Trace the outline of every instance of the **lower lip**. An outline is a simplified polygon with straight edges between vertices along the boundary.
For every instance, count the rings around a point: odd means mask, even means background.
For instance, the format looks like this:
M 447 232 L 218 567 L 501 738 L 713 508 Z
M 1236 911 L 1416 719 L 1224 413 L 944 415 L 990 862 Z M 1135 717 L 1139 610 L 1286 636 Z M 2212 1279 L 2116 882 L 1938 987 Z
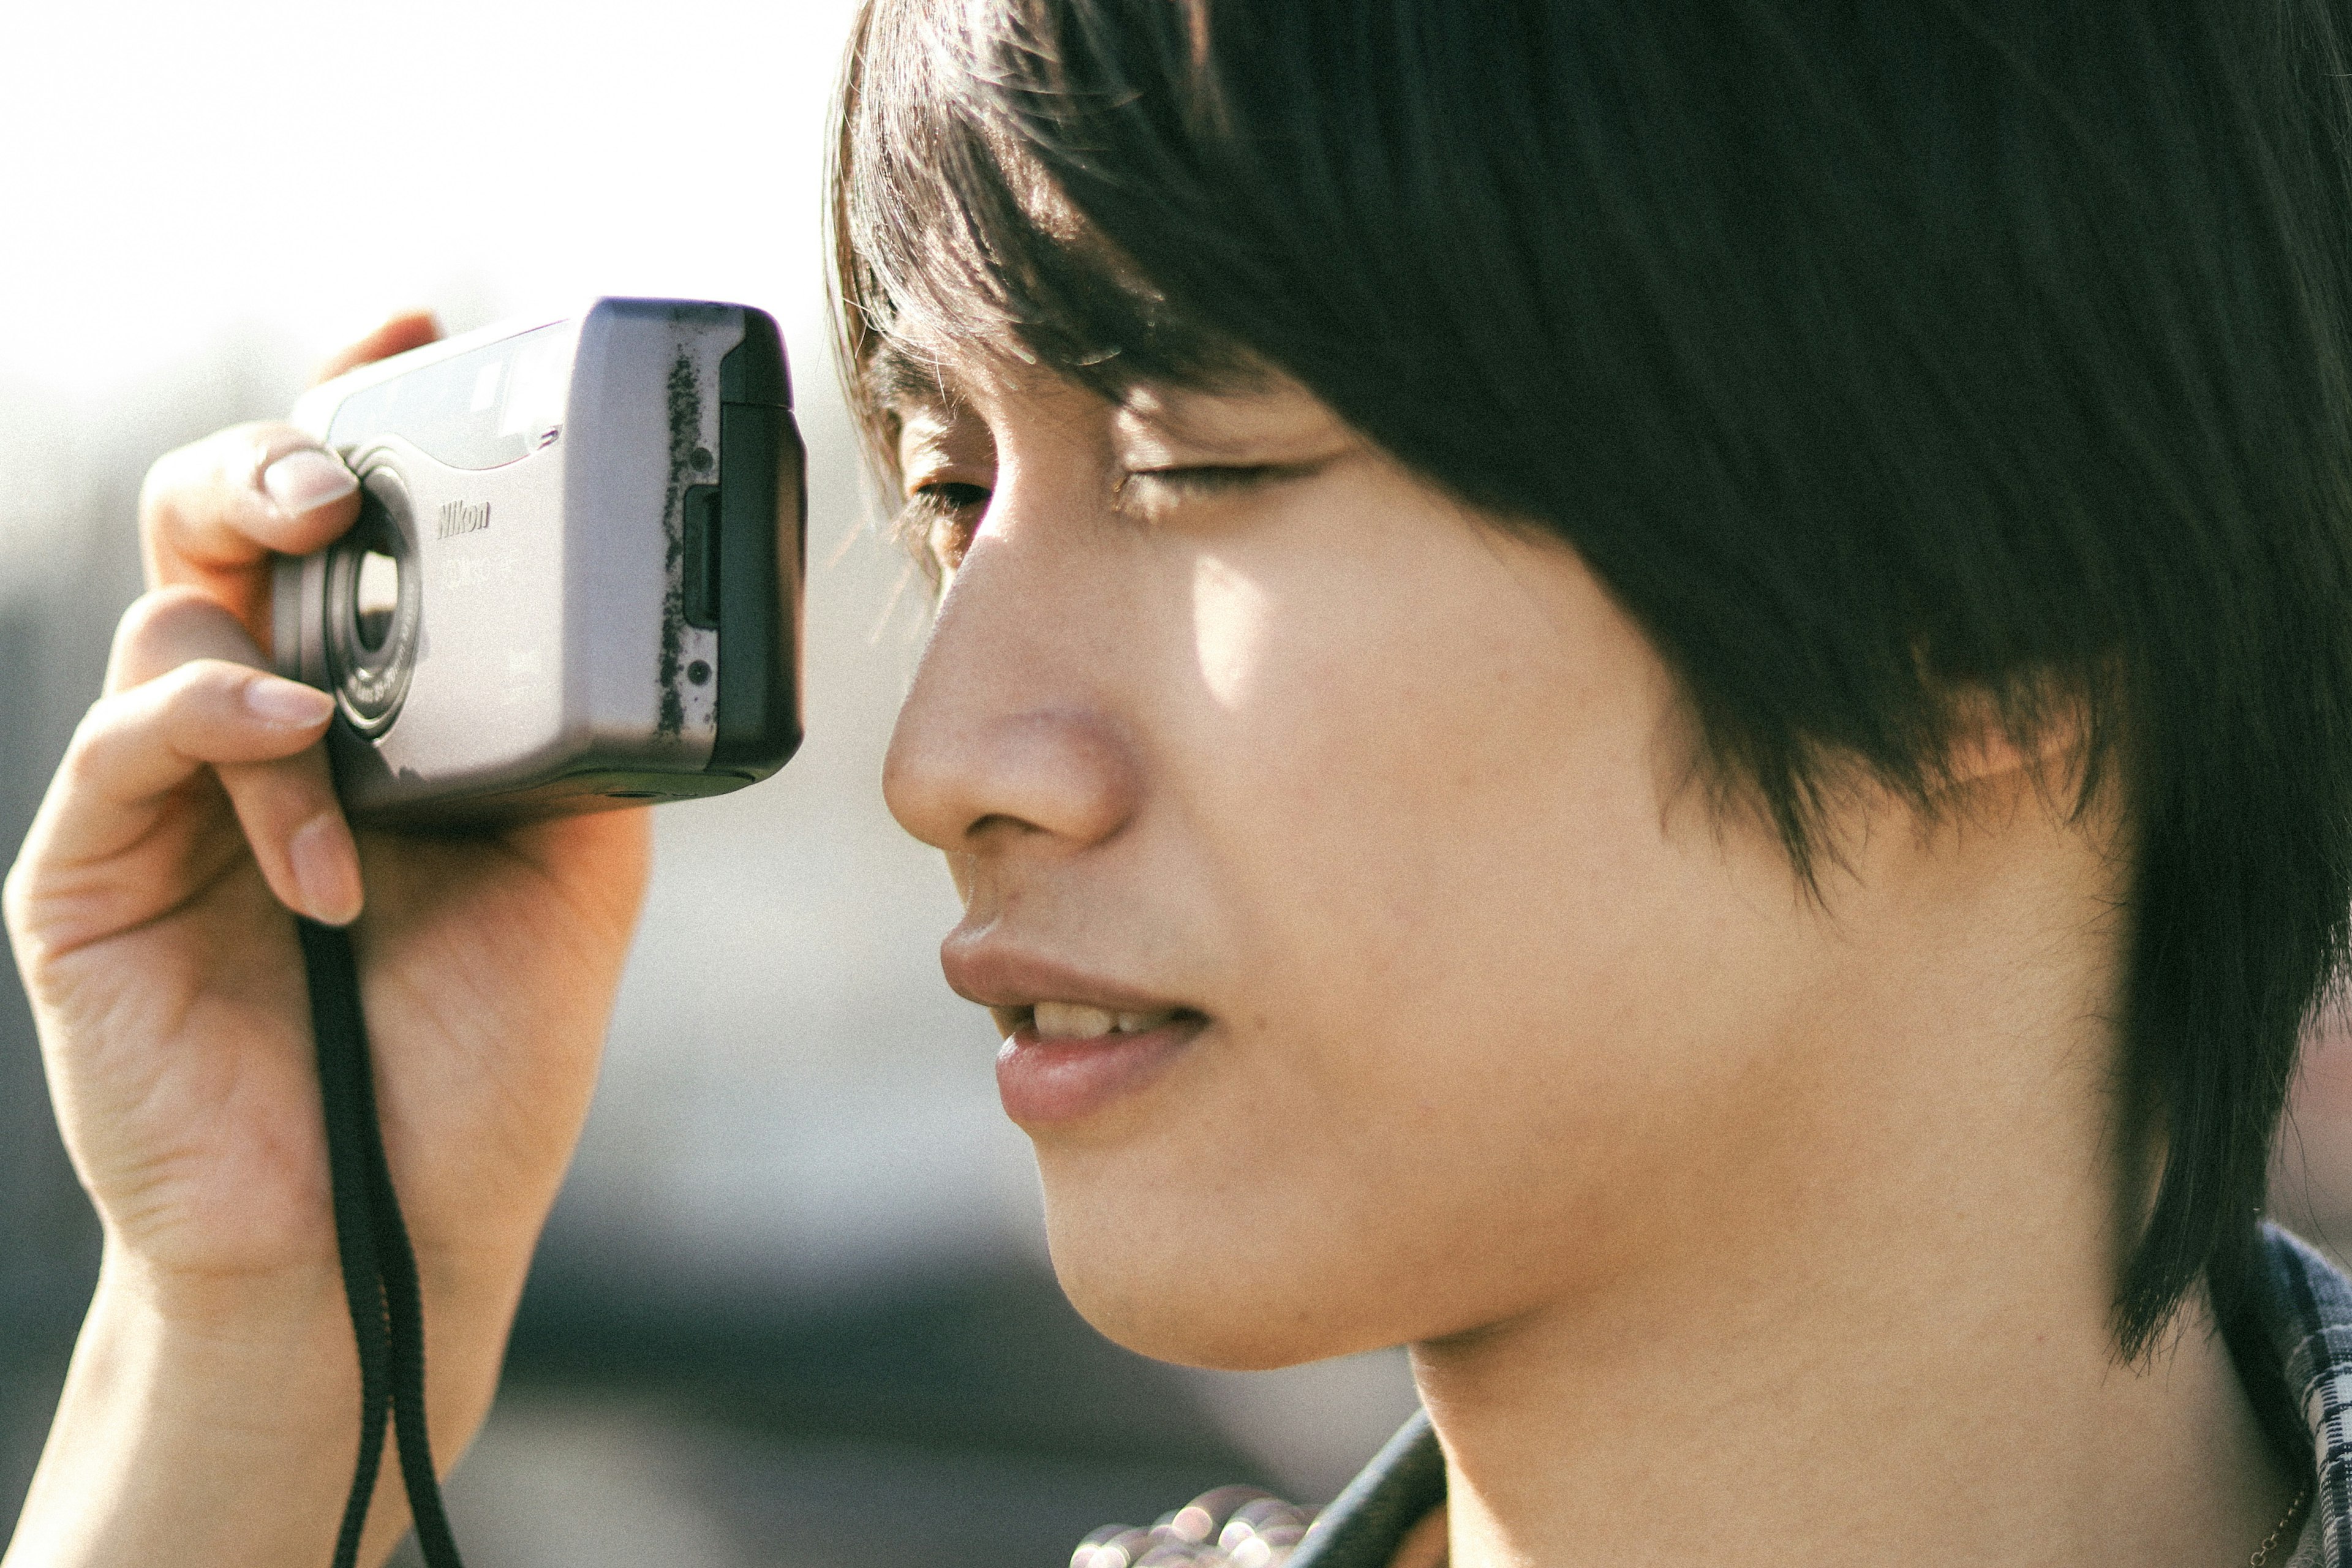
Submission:
M 1071 1122 L 1090 1115 L 1142 1089 L 1202 1033 L 1206 1021 L 1192 1017 L 1135 1034 L 1112 1034 L 1087 1039 L 1043 1039 L 1025 1024 L 1003 1042 L 997 1058 L 996 1077 L 1005 1113 L 1024 1128 Z

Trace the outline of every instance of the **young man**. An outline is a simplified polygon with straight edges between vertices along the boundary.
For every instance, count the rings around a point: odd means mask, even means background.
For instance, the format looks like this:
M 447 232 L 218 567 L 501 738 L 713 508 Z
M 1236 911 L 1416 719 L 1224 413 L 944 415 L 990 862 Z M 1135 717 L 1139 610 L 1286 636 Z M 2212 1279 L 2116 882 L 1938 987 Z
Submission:
M 836 208 L 848 365 L 946 592 L 883 781 L 898 819 L 947 855 L 967 910 L 942 952 L 950 982 L 998 1016 L 1004 1104 L 1036 1142 L 1062 1282 L 1105 1332 L 1152 1354 L 1249 1367 L 1410 1343 L 1426 1408 L 1293 1564 L 1747 1563 L 2337 1564 L 2351 1531 L 2337 1414 L 2352 1297 L 2307 1251 L 2259 1227 L 2264 1163 L 2303 1022 L 2340 957 L 2352 891 L 2352 617 L 2347 611 L 2347 59 L 2339 16 L 2323 5 L 1877 7 L 1103 0 L 876 0 L 851 62 Z M 425 1269 L 444 1441 L 479 1421 L 528 1249 L 572 1140 L 642 868 L 642 827 L 617 816 L 534 826 L 488 847 L 345 837 L 314 752 L 324 703 L 253 671 L 264 552 L 312 547 L 349 521 L 349 483 L 289 431 L 241 431 L 160 468 L 147 517 L 157 574 L 9 888 L 67 1135 L 109 1226 L 106 1278 L 11 1563 L 311 1561 L 348 1464 L 348 1368 L 288 906 L 362 923 L 388 1144 Z

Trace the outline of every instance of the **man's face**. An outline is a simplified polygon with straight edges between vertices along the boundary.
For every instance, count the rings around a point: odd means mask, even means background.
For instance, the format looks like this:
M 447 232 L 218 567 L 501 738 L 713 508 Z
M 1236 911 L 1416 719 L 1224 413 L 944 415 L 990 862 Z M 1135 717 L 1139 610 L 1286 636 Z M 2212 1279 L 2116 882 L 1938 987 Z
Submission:
M 1820 1167 L 1807 1123 L 1841 1070 L 1804 1047 L 1837 941 L 1766 832 L 1710 806 L 1675 683 L 1644 637 L 1568 548 L 1482 517 L 1425 485 L 1280 378 L 1233 395 L 1138 392 L 1121 407 L 1034 369 L 967 363 L 900 407 L 900 464 L 946 582 L 936 626 L 892 741 L 885 787 L 899 821 L 947 854 L 966 912 L 942 947 L 950 984 L 991 1008 L 1007 1039 L 998 1067 L 1006 1109 L 1036 1145 L 1055 1265 L 1075 1302 L 1112 1338 L 1166 1359 L 1257 1367 L 1475 1331 L 1685 1246 Z

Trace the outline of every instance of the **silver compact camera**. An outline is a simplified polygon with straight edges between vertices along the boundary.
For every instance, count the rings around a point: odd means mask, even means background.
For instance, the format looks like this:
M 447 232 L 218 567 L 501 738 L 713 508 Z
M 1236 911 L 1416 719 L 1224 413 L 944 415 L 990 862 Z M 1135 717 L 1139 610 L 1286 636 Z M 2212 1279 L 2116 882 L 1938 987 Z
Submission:
M 781 340 L 772 317 L 740 305 L 604 298 L 574 315 L 506 324 L 401 354 L 325 383 L 300 399 L 292 416 L 360 477 L 362 513 L 352 530 L 321 552 L 275 563 L 272 653 L 278 671 L 333 693 L 339 709 L 328 740 L 339 792 L 355 821 L 424 825 L 492 821 L 724 793 L 772 773 L 800 742 L 799 647 L 805 511 L 803 466 Z

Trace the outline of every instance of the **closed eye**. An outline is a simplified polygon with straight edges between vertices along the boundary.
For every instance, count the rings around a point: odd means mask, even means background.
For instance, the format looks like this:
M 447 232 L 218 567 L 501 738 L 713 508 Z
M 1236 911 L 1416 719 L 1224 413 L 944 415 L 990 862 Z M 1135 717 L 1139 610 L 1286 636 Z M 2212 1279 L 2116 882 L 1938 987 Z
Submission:
M 908 547 L 922 555 L 934 574 L 950 574 L 957 569 L 968 551 L 992 495 L 986 487 L 961 481 L 941 481 L 919 486 L 909 494 L 894 530 Z
M 909 506 L 931 513 L 952 512 L 984 506 L 991 493 L 985 487 L 961 481 L 943 481 L 922 485 L 909 498 Z
M 1150 492 L 1155 490 L 1170 495 L 1198 496 L 1225 494 L 1246 489 L 1276 479 L 1295 477 L 1307 470 L 1300 465 L 1197 465 L 1129 470 L 1123 484 Z

